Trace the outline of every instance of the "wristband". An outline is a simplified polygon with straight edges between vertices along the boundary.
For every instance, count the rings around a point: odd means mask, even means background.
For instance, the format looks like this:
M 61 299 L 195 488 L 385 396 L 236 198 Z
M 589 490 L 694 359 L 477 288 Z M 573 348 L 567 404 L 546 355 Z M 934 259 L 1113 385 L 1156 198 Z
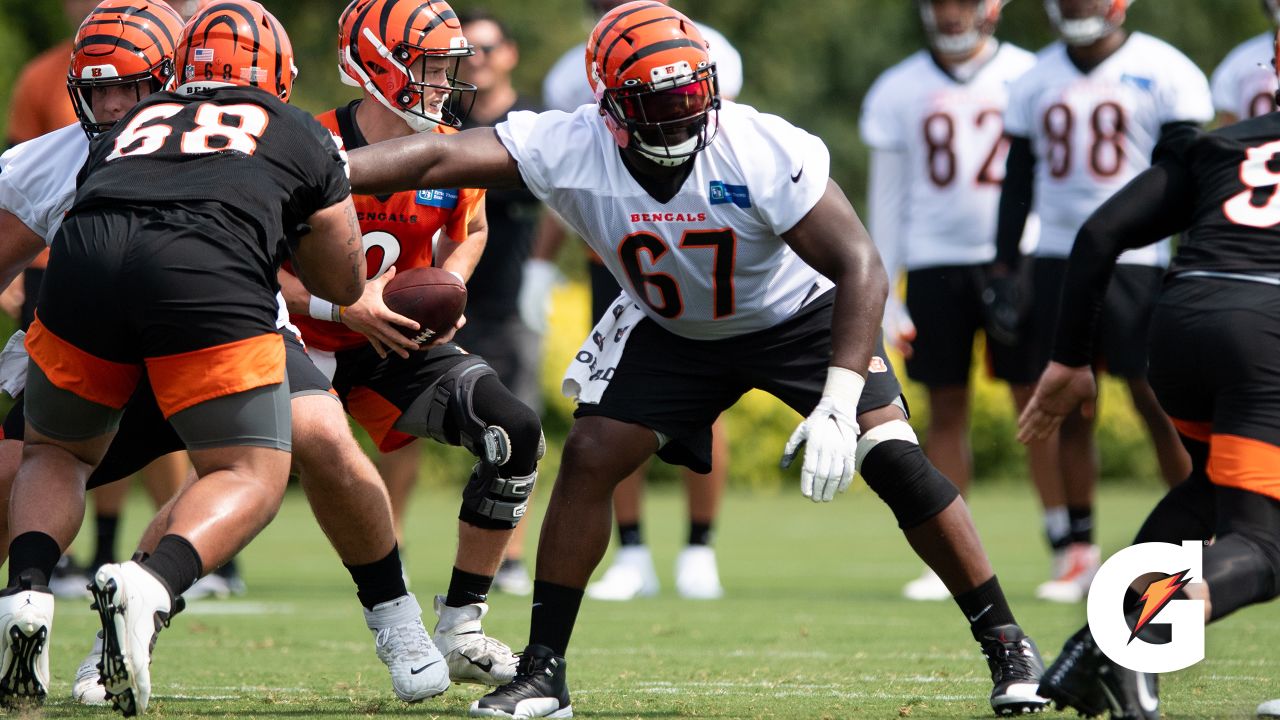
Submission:
M 854 371 L 842 367 L 830 366 L 828 370 L 827 379 L 823 391 L 823 396 L 832 398 L 842 409 L 846 408 L 851 415 L 856 413 L 856 409 L 866 382 L 865 378 Z
M 314 319 L 332 322 L 341 322 L 341 317 L 346 308 L 342 306 L 337 305 L 313 295 L 310 299 L 309 303 L 308 314 Z

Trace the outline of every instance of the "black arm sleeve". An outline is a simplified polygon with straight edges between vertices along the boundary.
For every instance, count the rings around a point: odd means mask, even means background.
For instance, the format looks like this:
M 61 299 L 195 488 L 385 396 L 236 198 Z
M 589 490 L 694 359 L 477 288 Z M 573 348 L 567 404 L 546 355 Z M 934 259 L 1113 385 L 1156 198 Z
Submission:
M 996 239 L 996 262 L 1012 270 L 1017 267 L 1020 257 L 1019 246 L 1034 197 L 1034 181 L 1035 159 L 1031 149 L 1030 141 L 1027 137 L 1010 136 L 1010 145 L 999 205 Z
M 1095 211 L 1083 225 L 1076 238 L 1069 260 L 1061 300 L 1056 339 L 1052 356 L 1054 361 L 1072 367 L 1087 365 L 1092 361 L 1097 322 L 1117 258 L 1125 250 L 1145 246 L 1184 229 L 1190 224 L 1194 209 L 1194 184 L 1187 167 L 1175 161 L 1158 163 L 1136 177 Z

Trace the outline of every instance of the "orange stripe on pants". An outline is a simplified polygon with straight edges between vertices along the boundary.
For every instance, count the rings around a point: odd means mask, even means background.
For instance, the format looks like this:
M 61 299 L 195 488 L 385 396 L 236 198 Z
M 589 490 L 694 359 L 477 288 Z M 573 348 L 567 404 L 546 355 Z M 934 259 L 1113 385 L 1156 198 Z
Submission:
M 1236 435 L 1215 434 L 1211 437 L 1207 473 L 1211 481 L 1216 485 L 1246 490 L 1280 500 L 1280 447 L 1269 443 Z
M 1212 430 L 1212 424 L 1209 422 L 1202 422 L 1183 420 L 1171 417 L 1170 419 L 1178 433 L 1190 439 L 1204 443 L 1209 443 L 1211 438 Z
M 166 418 L 202 402 L 268 385 L 281 383 L 284 379 L 285 365 L 285 350 L 283 338 L 277 333 L 273 332 L 242 340 L 174 355 L 146 358 L 146 364 L 158 405 Z
M 37 315 L 25 338 L 25 346 L 31 358 L 55 386 L 89 401 L 115 409 L 123 408 L 136 387 L 142 373 L 142 366 L 104 360 L 82 350 L 57 336 L 41 323 Z
M 354 388 L 347 394 L 346 403 L 348 411 L 369 434 L 381 452 L 390 452 L 408 445 L 415 438 L 407 434 L 394 430 L 394 425 L 402 414 L 399 408 L 369 388 L 360 386 Z

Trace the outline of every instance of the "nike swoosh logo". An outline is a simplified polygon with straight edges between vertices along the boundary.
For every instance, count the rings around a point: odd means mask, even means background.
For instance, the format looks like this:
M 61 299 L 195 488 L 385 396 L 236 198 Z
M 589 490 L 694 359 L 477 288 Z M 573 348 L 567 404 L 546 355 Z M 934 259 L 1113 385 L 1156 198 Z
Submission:
M 791 176 L 791 181 L 796 184 L 800 179 L 804 170 L 803 165 L 798 172 Z
M 441 662 L 438 660 L 431 663 L 429 663 L 421 667 L 415 669 L 411 669 L 411 675 L 415 675 L 419 674 L 424 671 L 428 668 Z
M 483 671 L 487 673 L 491 671 L 493 667 L 493 661 L 477 661 L 467 656 L 463 655 L 464 658 L 468 660 L 468 662 Z
M 982 617 L 990 610 L 992 609 L 993 605 L 989 603 L 984 609 L 974 616 L 968 617 L 968 619 L 971 623 L 978 621 Z

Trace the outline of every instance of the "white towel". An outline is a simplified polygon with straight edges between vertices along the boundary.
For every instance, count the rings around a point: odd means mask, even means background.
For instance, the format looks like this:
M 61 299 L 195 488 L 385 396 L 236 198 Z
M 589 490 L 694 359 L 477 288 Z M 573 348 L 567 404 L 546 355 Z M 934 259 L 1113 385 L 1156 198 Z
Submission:
M 593 404 L 598 403 L 612 378 L 630 333 L 636 324 L 645 317 L 644 312 L 624 292 L 610 304 L 610 308 L 596 325 L 575 356 L 567 370 L 562 385 L 562 394 L 581 403 Z
M 20 330 L 11 336 L 0 353 L 0 389 L 15 397 L 24 390 L 29 357 L 25 347 L 25 332 Z

